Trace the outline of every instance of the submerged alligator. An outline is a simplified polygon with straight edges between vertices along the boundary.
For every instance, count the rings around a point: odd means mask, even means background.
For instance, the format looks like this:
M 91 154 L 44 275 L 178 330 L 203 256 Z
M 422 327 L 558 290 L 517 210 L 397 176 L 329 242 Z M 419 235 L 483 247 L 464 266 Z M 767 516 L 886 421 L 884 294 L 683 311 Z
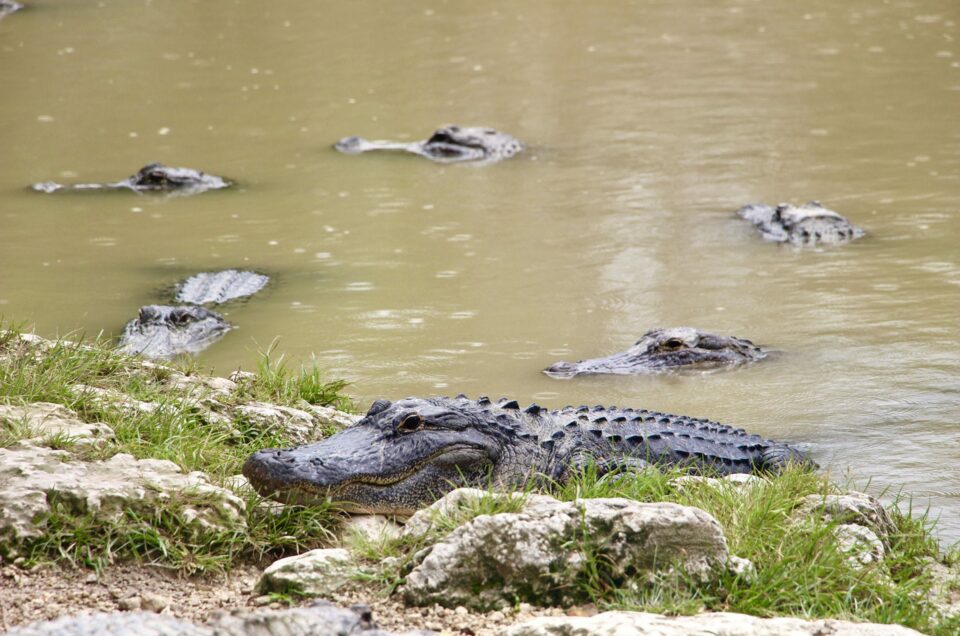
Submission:
M 763 359 L 768 354 L 748 340 L 712 334 L 688 327 L 677 327 L 649 330 L 634 345 L 625 351 L 606 357 L 582 360 L 575 362 L 560 361 L 543 370 L 546 375 L 559 378 L 569 378 L 583 374 L 630 374 L 659 373 L 676 369 L 693 367 L 700 368 L 736 365 Z
M 169 358 L 182 353 L 198 353 L 223 336 L 232 327 L 220 314 L 198 306 L 172 306 L 150 305 L 140 308 L 138 317 L 126 325 L 120 338 L 120 350 L 124 353 L 152 358 Z
M 218 272 L 205 272 L 191 276 L 176 286 L 176 301 L 190 304 L 177 306 L 153 305 L 141 307 L 138 317 L 126 325 L 120 338 L 120 350 L 126 353 L 142 355 L 149 358 L 170 358 L 183 353 L 198 353 L 220 338 L 233 328 L 220 314 L 199 306 L 207 304 L 218 304 L 257 293 L 270 281 L 265 275 L 247 271 L 226 270 Z
M 46 193 L 69 191 L 129 190 L 139 193 L 177 193 L 185 195 L 199 194 L 206 191 L 226 188 L 233 185 L 232 181 L 189 168 L 163 166 L 159 163 L 151 163 L 140 169 L 136 174 L 118 182 L 63 185 L 53 182 L 34 183 L 31 188 L 36 191 Z
M 765 239 L 777 242 L 788 242 L 797 246 L 835 245 L 846 243 L 864 236 L 865 232 L 838 213 L 825 207 L 818 201 L 811 201 L 801 206 L 796 206 L 782 203 L 775 207 L 761 204 L 751 204 L 738 209 L 737 214 L 755 225 Z
M 0 0 L 0 19 L 7 15 L 23 8 L 23 5 L 18 3 L 11 0 Z
M 377 140 L 368 140 L 355 136 L 344 138 L 334 145 L 335 150 L 348 154 L 359 154 L 364 152 L 386 150 L 407 152 L 425 157 L 439 163 L 450 163 L 470 161 L 482 163 L 492 163 L 512 157 L 524 149 L 523 143 L 511 136 L 491 128 L 448 125 L 437 129 L 428 140 L 408 143 Z
M 408 398 L 395 402 L 376 400 L 362 421 L 320 442 L 287 449 L 264 449 L 253 454 L 244 462 L 243 473 L 258 492 L 291 503 L 310 505 L 328 499 L 340 502 L 348 512 L 410 514 L 460 485 L 512 487 L 543 480 L 563 482 L 591 464 L 602 473 L 652 464 L 688 465 L 702 472 L 722 474 L 778 471 L 792 462 L 815 466 L 803 453 L 784 443 L 769 440 L 712 421 L 631 408 L 580 406 L 548 411 L 533 404 L 522 411 L 517 401 L 471 400 L 462 395 L 455 398 Z
M 230 269 L 217 272 L 206 272 L 197 274 L 186 279 L 177 286 L 175 301 L 198 305 L 219 304 L 235 299 L 252 295 L 259 291 L 270 281 L 268 276 L 253 272 Z

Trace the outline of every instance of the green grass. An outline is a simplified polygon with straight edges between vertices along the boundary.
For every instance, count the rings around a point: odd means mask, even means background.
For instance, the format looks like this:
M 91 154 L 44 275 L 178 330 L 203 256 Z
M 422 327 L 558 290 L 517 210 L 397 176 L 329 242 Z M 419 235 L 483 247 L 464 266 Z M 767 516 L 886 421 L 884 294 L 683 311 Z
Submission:
M 240 419 L 216 418 L 207 407 L 209 396 L 201 386 L 177 387 L 168 381 L 176 374 L 196 375 L 197 369 L 189 365 L 157 366 L 118 354 L 105 341 L 58 341 L 48 348 L 21 341 L 17 328 L 0 331 L 0 403 L 22 405 L 38 402 L 59 403 L 74 411 L 81 420 L 108 424 L 117 438 L 99 448 L 82 447 L 63 435 L 47 436 L 50 447 L 68 450 L 85 460 L 106 459 L 120 452 L 138 457 L 171 460 L 185 471 L 203 471 L 214 484 L 223 485 L 228 478 L 239 473 L 246 458 L 258 449 L 293 445 L 279 430 L 262 430 Z M 246 529 L 233 532 L 201 531 L 182 514 L 178 502 L 170 502 L 150 516 L 129 512 L 113 523 L 103 523 L 65 507 L 56 507 L 47 520 L 45 536 L 13 548 L 0 546 L 0 554 L 16 552 L 31 561 L 55 558 L 97 568 L 121 559 L 135 559 L 190 572 L 226 569 L 240 562 L 259 562 L 332 543 L 340 514 L 331 507 L 287 507 L 277 513 L 255 495 L 243 493 L 247 506 Z M 340 391 L 347 385 L 341 381 L 323 382 L 318 369 L 292 369 L 281 359 L 271 359 L 269 351 L 260 357 L 253 377 L 230 396 L 214 396 L 225 407 L 252 400 L 267 400 L 276 404 L 297 407 L 305 403 L 344 408 L 351 403 Z M 157 405 L 152 412 L 135 412 L 99 401 L 96 396 L 71 389 L 78 384 L 104 389 Z M 33 435 L 24 422 L 0 423 L 0 449 Z

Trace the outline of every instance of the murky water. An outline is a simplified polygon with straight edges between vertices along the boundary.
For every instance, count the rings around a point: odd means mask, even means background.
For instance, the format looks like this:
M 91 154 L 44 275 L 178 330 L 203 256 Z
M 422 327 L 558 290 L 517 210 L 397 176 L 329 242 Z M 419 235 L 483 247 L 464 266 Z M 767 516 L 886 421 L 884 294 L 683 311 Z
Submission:
M 632 405 L 709 417 L 809 445 L 817 461 L 836 476 L 915 494 L 915 507 L 931 506 L 947 541 L 960 539 L 960 65 L 960 7 L 955 0 L 920 2 L 638 2 L 414 2 L 31 0 L 29 9 L 0 20 L 0 313 L 49 336 L 76 331 L 118 333 L 141 305 L 163 301 L 169 285 L 198 270 L 247 266 L 275 277 L 267 291 L 225 311 L 237 328 L 200 358 L 222 373 L 251 363 L 272 341 L 295 362 L 312 360 L 351 382 L 358 401 L 415 394 L 502 394 L 551 406 L 582 402 Z M 740 370 L 702 375 L 554 380 L 538 373 L 554 360 L 592 357 L 626 348 L 651 326 L 689 325 L 748 338 L 781 351 L 775 358 Z M 494 126 L 526 140 L 530 149 L 518 158 L 490 167 L 439 166 L 411 156 L 340 156 L 328 146 L 344 135 L 416 139 L 449 122 Z M 868 238 L 841 249 L 801 251 L 765 243 L 731 212 L 746 202 L 804 201 L 817 198 L 869 230 Z M 23 190 L 32 181 L 116 181 L 153 160 L 194 167 L 240 180 L 240 189 L 171 200 L 117 193 L 47 196 Z

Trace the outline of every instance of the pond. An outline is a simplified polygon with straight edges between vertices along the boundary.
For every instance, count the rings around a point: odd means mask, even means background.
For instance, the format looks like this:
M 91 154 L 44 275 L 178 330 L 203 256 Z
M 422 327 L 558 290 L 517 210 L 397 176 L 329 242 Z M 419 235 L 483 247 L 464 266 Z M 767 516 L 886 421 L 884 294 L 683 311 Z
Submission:
M 953 0 L 922 2 L 830 1 L 558 2 L 352 2 L 216 0 L 36 0 L 0 22 L 0 315 L 50 336 L 81 333 L 116 336 L 141 305 L 162 302 L 175 282 L 195 272 L 236 266 L 271 275 L 268 289 L 223 311 L 237 328 L 199 357 L 200 365 L 224 373 L 254 366 L 258 351 L 274 346 L 292 363 L 313 363 L 353 383 L 350 392 L 363 407 L 375 398 L 441 394 L 502 395 L 555 408 L 568 403 L 617 404 L 706 417 L 805 445 L 831 475 L 891 496 L 901 489 L 939 520 L 944 540 L 960 540 L 960 160 L 960 6 Z M 624 349 L 652 327 L 683 325 L 748 338 L 777 352 L 762 363 L 717 373 L 557 380 L 539 373 L 555 360 L 594 357 Z M 415 141 L 445 123 L 492 126 L 521 138 L 529 148 L 515 159 L 484 167 L 438 165 L 414 156 L 338 154 L 330 144 L 347 135 Z M 804 250 L 767 243 L 733 212 L 745 203 L 820 200 L 867 230 L 865 239 L 834 249 Z M 162 198 L 123 192 L 44 195 L 25 190 L 33 181 L 118 181 L 152 160 L 235 178 L 239 188 L 192 197 Z

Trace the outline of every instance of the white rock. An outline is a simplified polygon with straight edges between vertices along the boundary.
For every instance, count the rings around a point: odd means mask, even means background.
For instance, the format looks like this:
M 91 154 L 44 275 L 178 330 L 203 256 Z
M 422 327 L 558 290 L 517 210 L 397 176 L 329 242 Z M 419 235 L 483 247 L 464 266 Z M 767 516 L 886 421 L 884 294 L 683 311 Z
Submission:
M 670 503 L 642 503 L 625 499 L 586 499 L 563 503 L 545 496 L 533 496 L 521 512 L 479 516 L 450 533 L 447 537 L 422 553 L 419 564 L 409 573 L 402 591 L 407 602 L 419 605 L 438 603 L 450 607 L 460 605 L 481 609 L 506 606 L 518 600 L 540 604 L 571 602 L 576 579 L 592 561 L 604 563 L 613 579 L 642 581 L 656 572 L 669 572 L 676 564 L 695 577 L 706 578 L 727 563 L 729 555 L 725 538 L 718 522 L 703 510 Z M 457 501 L 475 494 L 471 492 L 456 494 L 450 493 Z
M 394 520 L 382 515 L 354 515 L 344 519 L 341 525 L 341 537 L 348 539 L 356 537 L 371 542 L 377 543 L 395 539 L 401 535 L 402 527 Z
M 256 591 L 262 595 L 270 592 L 293 593 L 308 596 L 323 596 L 331 594 L 346 584 L 357 571 L 352 555 L 345 549 L 316 549 L 302 554 L 281 559 L 270 565 L 264 572 L 257 584 Z
M 806 496 L 792 516 L 797 519 L 802 520 L 814 515 L 819 515 L 828 522 L 833 521 L 839 524 L 854 524 L 867 527 L 875 533 L 884 542 L 895 530 L 895 526 L 881 503 L 876 498 L 864 493 L 851 491 L 844 494 L 823 496 L 814 494 Z
M 639 612 L 606 612 L 590 617 L 550 617 L 538 618 L 500 630 L 497 636 L 825 636 L 920 636 L 920 632 L 902 626 L 832 620 L 806 620 L 795 618 L 763 618 L 733 613 L 707 613 L 691 616 L 667 617 L 662 615 Z
M 298 444 L 313 441 L 320 437 L 320 430 L 324 423 L 315 418 L 312 414 L 300 409 L 261 402 L 251 402 L 234 407 L 234 412 L 238 417 L 249 425 L 261 431 L 280 431 L 294 443 Z
M 69 453 L 20 443 L 0 450 L 0 541 L 14 543 L 20 540 L 41 535 L 45 518 L 54 505 L 64 512 L 90 515 L 103 521 L 116 521 L 129 511 L 148 515 L 170 500 L 176 500 L 180 511 L 187 524 L 210 529 L 233 529 L 245 525 L 244 502 L 229 491 L 210 484 L 206 476 L 198 472 L 184 474 L 174 462 L 152 459 L 139 460 L 127 454 L 117 454 L 108 460 L 95 462 L 71 461 Z
M 885 549 L 883 543 L 875 533 L 867 527 L 855 524 L 841 524 L 833 529 L 840 550 L 848 555 L 848 562 L 856 567 L 882 562 L 885 556 Z
M 41 402 L 22 406 L 0 405 L 0 424 L 14 425 L 18 423 L 24 423 L 36 437 L 28 441 L 38 445 L 43 445 L 43 439 L 52 436 L 65 438 L 79 445 L 92 446 L 101 446 L 114 438 L 114 431 L 106 424 L 84 422 L 73 412 L 61 405 Z

